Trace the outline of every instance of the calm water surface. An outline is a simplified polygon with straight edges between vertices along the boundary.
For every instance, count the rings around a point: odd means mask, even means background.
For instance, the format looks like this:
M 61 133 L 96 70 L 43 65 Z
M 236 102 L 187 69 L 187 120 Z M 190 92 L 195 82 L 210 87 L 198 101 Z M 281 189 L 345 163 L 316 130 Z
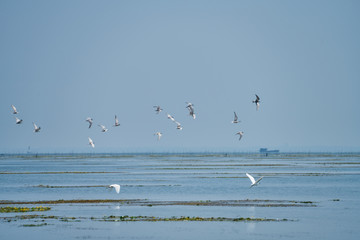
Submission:
M 210 154 L 151 155 L 147 154 L 129 155 L 45 155 L 32 156 L 0 155 L 0 201 L 22 201 L 94 199 L 143 199 L 148 202 L 157 201 L 202 201 L 233 200 L 280 200 L 312 202 L 311 206 L 270 207 L 250 206 L 183 206 L 179 205 L 141 206 L 129 204 L 111 203 L 19 204 L 28 207 L 43 205 L 51 207 L 51 211 L 20 213 L 0 213 L 1 239 L 35 239 L 39 238 L 56 239 L 360 239 L 360 154 L 282 154 L 265 156 L 257 154 Z M 111 222 L 95 221 L 91 219 L 112 216 L 133 216 L 178 217 L 183 216 L 245 218 L 287 219 L 289 221 L 263 222 L 207 222 Z M 7 221 L 8 217 L 32 214 L 66 217 L 74 217 L 75 221 L 63 221 L 56 219 L 35 219 Z M 251 188 L 249 179 L 245 175 L 246 171 L 256 177 L 265 176 L 259 186 Z M 105 187 L 114 183 L 122 185 L 120 195 Z M 19 206 L 13 203 L 0 206 Z M 38 225 L 30 228 L 27 224 Z

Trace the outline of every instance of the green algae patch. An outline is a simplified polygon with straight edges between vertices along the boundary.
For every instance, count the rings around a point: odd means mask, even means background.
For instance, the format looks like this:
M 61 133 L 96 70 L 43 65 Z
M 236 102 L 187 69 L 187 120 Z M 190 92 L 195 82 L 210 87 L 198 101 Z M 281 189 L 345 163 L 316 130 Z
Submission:
M 48 211 L 52 208 L 48 207 L 41 207 L 43 206 L 35 207 L 30 207 L 32 208 L 26 207 L 14 207 L 9 206 L 5 207 L 1 207 L 0 209 L 0 213 L 4 213 L 21 212 L 26 212 L 43 211 Z

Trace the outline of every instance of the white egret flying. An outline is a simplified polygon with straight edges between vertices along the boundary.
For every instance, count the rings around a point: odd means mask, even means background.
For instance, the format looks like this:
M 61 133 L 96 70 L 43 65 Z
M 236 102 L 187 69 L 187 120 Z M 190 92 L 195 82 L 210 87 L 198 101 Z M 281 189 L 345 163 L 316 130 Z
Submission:
M 262 179 L 264 177 L 261 177 L 257 180 L 254 179 L 254 177 L 247 173 L 246 174 L 246 175 L 250 180 L 252 184 L 251 184 L 250 188 L 259 184 L 259 183 Z
M 117 194 L 118 193 L 119 195 L 120 191 L 120 185 L 116 184 L 112 184 L 108 187 L 110 188 L 114 188 Z

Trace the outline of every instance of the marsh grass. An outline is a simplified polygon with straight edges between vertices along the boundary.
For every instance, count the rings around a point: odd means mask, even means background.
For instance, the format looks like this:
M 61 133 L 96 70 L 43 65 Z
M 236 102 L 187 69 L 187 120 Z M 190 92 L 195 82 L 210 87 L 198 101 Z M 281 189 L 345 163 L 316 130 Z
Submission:
M 25 212 L 42 211 L 48 211 L 52 208 L 48 207 L 41 207 L 43 206 L 35 207 L 30 207 L 32 208 L 24 207 L 14 207 L 9 206 L 5 207 L 1 207 L 0 209 L 0 213 L 4 213 L 21 212 Z

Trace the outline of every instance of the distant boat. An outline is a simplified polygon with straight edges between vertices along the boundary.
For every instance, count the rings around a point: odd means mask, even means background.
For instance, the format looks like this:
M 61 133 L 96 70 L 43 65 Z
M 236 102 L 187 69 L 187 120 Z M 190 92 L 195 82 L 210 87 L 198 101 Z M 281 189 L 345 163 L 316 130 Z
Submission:
M 281 152 L 278 150 L 269 150 L 266 148 L 260 148 L 259 152 L 265 154 L 269 154 L 273 153 L 272 154 Z

